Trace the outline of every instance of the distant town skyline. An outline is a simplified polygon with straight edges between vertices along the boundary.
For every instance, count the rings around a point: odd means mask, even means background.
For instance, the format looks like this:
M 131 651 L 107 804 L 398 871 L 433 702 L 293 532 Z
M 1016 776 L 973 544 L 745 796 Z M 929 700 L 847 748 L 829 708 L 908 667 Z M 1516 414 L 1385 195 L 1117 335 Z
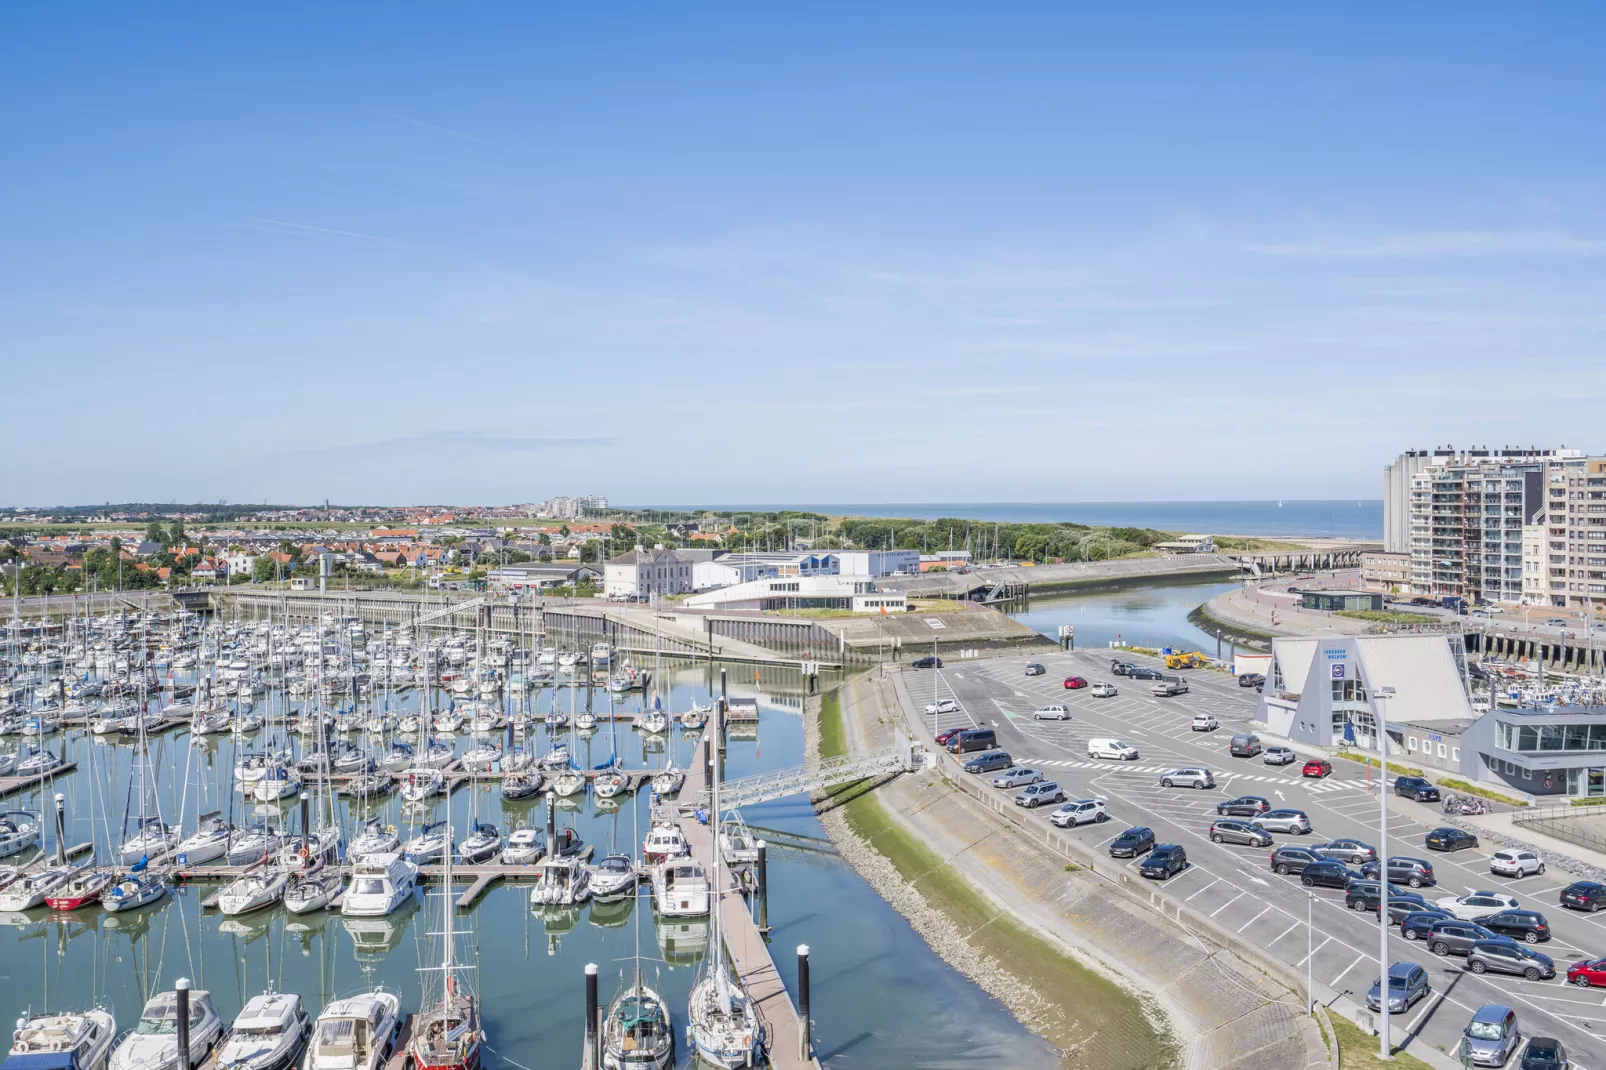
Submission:
M 0 497 L 11 504 L 157 500 L 518 502 L 535 486 L 604 487 L 613 501 L 1063 502 L 1377 498 L 1384 466 L 1404 448 L 1437 444 L 1590 444 L 1606 385 L 1600 314 L 1606 247 L 1599 8 L 1477 9 L 1435 3 L 1400 10 L 1011 8 L 571 9 L 492 4 L 468 9 L 123 9 L 14 5 L 0 12 L 0 120 L 9 164 L 0 177 L 0 342 L 7 462 Z

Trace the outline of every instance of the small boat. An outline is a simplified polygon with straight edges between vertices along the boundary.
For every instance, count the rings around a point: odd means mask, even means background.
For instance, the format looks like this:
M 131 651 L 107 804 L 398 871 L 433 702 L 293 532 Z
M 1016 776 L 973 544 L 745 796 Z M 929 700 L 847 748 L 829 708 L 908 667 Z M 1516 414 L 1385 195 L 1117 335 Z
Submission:
M 552 792 L 560 798 L 575 796 L 584 793 L 586 786 L 586 780 L 579 772 L 572 770 L 567 770 L 554 777 L 550 786 Z
M 710 884 L 704 869 L 696 860 L 689 857 L 669 859 L 649 869 L 655 904 L 659 913 L 671 917 L 708 915 L 710 907 Z
M 36 812 L 26 811 L 0 811 L 0 858 L 12 856 L 41 843 L 41 830 L 39 816 Z
M 268 992 L 249 999 L 235 1019 L 226 1039 L 214 1056 L 215 1070 L 292 1070 L 306 1042 L 311 1022 L 297 994 Z
M 487 861 L 501 849 L 502 839 L 500 832 L 494 824 L 484 824 L 476 822 L 472 823 L 468 835 L 458 847 L 457 856 L 465 864 L 479 864 Z
M 399 851 L 400 843 L 395 826 L 384 824 L 377 816 L 369 818 L 364 824 L 361 833 L 354 838 L 348 846 L 346 859 L 349 864 L 359 863 L 371 856 L 393 854 Z
M 592 781 L 593 792 L 598 798 L 605 799 L 613 798 L 624 792 L 629 787 L 629 778 L 617 770 L 610 770 L 598 774 Z
M 357 864 L 353 869 L 350 883 L 341 899 L 341 914 L 348 916 L 382 916 L 392 913 L 411 897 L 417 885 L 419 870 L 417 865 L 398 854 L 386 854 L 371 857 Z
M 195 833 L 181 841 L 176 848 L 182 865 L 199 865 L 224 857 L 237 834 L 231 825 L 222 817 L 220 811 L 200 815 Z
M 0 911 L 25 911 L 44 905 L 48 896 L 52 895 L 75 876 L 75 871 L 67 867 L 54 867 L 24 877 L 0 891 Z
M 303 780 L 298 772 L 283 765 L 273 765 L 253 785 L 253 797 L 260 802 L 269 803 L 300 794 Z
M 446 790 L 445 776 L 439 769 L 424 768 L 410 770 L 400 785 L 399 793 L 406 802 L 421 802 Z
M 445 821 L 423 825 L 419 833 L 404 843 L 402 848 L 404 856 L 417 865 L 427 864 L 442 858 L 448 848 L 449 831 Z
M 654 775 L 651 782 L 652 790 L 660 796 L 669 796 L 679 792 L 684 783 L 685 773 L 672 765 L 662 771 Z
M 316 1020 L 302 1070 L 382 1070 L 389 1059 L 399 1026 L 399 999 L 394 995 L 380 989 L 354 996 L 338 999 L 327 1004 Z
M 177 994 L 169 990 L 154 997 L 146 1003 L 137 1027 L 120 1041 L 110 1059 L 109 1070 L 144 1070 L 148 1068 L 174 1066 L 177 1062 Z M 192 989 L 189 993 L 189 1045 L 190 1066 L 200 1066 L 221 1036 L 223 1024 L 212 1005 L 209 991 Z
M 509 836 L 500 856 L 500 863 L 510 865 L 529 865 L 539 860 L 544 850 L 544 836 L 540 829 L 522 827 L 513 831 Z
M 610 854 L 598 862 L 591 875 L 591 893 L 594 899 L 608 901 L 625 898 L 634 893 L 638 877 L 632 858 L 625 854 Z
M 115 872 L 109 868 L 80 867 L 72 877 L 45 898 L 45 904 L 53 910 L 62 911 L 72 911 L 98 902 L 115 879 Z
M 675 1034 L 668 1006 L 661 995 L 640 980 L 639 967 L 636 982 L 609 1005 L 602 1027 L 602 1065 L 605 1070 L 659 1070 L 674 1064 Z
M 532 907 L 573 905 L 582 902 L 590 896 L 590 872 L 579 859 L 571 855 L 567 857 L 548 858 L 539 863 L 537 883 L 531 888 L 530 901 Z
M 37 748 L 25 756 L 19 756 L 15 772 L 19 777 L 35 777 L 47 775 L 64 765 L 63 759 L 47 749 Z
M 643 845 L 643 856 L 644 864 L 651 866 L 690 854 L 690 846 L 677 821 L 655 814 Z
M 658 735 L 666 732 L 669 724 L 667 716 L 660 710 L 655 709 L 645 713 L 637 723 L 637 727 L 646 734 L 653 735 Z
M 156 902 L 168 892 L 168 883 L 164 875 L 136 867 L 136 871 L 118 879 L 101 894 L 101 907 L 111 914 L 140 908 Z
M 283 901 L 288 912 L 297 915 L 324 909 L 339 895 L 344 884 L 344 878 L 338 869 L 324 866 L 321 862 L 309 869 L 292 875 L 284 890 Z
M 280 901 L 291 875 L 290 869 L 278 866 L 266 866 L 242 875 L 231 882 L 220 892 L 217 901 L 218 909 L 226 916 L 238 916 L 267 908 Z
M 541 768 L 545 770 L 555 770 L 568 767 L 570 762 L 570 753 L 568 747 L 563 744 L 555 744 L 540 761 Z
M 32 1015 L 25 1014 L 18 1020 L 13 1033 L 9 1056 L 22 1056 L 46 1054 L 71 1055 L 70 1061 L 56 1064 L 83 1070 L 104 1070 L 116 1036 L 115 1018 L 108 1010 L 97 1007 L 83 1012 L 61 1012 Z
M 227 851 L 227 864 L 233 866 L 251 864 L 278 850 L 281 843 L 281 834 L 264 824 L 251 826 L 237 832 Z
M 533 771 L 512 774 L 502 777 L 500 784 L 500 791 L 503 798 L 512 801 L 516 801 L 531 798 L 540 793 L 543 782 L 541 774 Z
M 160 860 L 176 849 L 182 838 L 181 829 L 164 824 L 159 817 L 143 818 L 135 835 L 123 843 L 119 850 L 119 862 L 124 865 L 135 865 L 143 859 L 153 861 Z

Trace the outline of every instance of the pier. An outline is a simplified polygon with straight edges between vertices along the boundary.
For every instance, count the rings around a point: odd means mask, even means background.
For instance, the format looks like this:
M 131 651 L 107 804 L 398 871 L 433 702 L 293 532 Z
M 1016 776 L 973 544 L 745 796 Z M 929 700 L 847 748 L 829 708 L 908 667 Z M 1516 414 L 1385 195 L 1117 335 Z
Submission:
M 16 776 L 0 777 L 0 798 L 45 785 L 54 778 L 66 776 L 75 770 L 79 764 L 75 761 L 68 761 L 47 772 L 25 776 Z

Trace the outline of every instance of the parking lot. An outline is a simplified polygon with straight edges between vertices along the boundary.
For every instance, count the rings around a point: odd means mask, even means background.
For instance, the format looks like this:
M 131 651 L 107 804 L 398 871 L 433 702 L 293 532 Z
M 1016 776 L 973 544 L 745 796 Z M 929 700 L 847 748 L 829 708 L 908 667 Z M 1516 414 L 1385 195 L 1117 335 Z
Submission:
M 907 674 L 904 682 L 918 707 L 948 698 L 957 708 L 925 717 L 938 728 L 991 726 L 1016 763 L 1036 768 L 1062 785 L 1068 798 L 1104 798 L 1112 820 L 1080 827 L 1072 833 L 1101 849 L 1129 825 L 1149 825 L 1159 841 L 1183 844 L 1191 864 L 1161 885 L 1166 892 L 1302 972 L 1309 963 L 1318 980 L 1364 1005 L 1367 990 L 1378 975 L 1376 915 L 1345 909 L 1343 890 L 1304 887 L 1297 876 L 1278 877 L 1269 867 L 1270 849 L 1214 844 L 1207 836 L 1217 802 L 1247 794 L 1308 813 L 1314 830 L 1309 836 L 1275 835 L 1275 844 L 1314 844 L 1345 836 L 1378 843 L 1378 794 L 1362 766 L 1335 758 L 1333 775 L 1320 780 L 1301 777 L 1302 761 L 1281 768 L 1227 754 L 1232 733 L 1250 730 L 1256 692 L 1238 687 L 1235 679 L 1205 670 L 1182 671 L 1191 693 L 1162 699 L 1150 695 L 1151 683 L 1112 675 L 1110 650 L 1033 656 L 1047 674 L 1026 677 L 1027 658 L 992 659 Z M 1424 849 L 1424 835 L 1441 824 L 1438 804 L 1408 801 L 1390 794 L 1388 855 L 1424 858 L 1433 864 L 1437 885 L 1419 890 L 1426 900 L 1483 889 L 1509 894 L 1547 918 L 1555 937 L 1535 948 L 1554 959 L 1558 977 L 1547 981 L 1465 971 L 1460 957 L 1440 958 L 1391 927 L 1389 960 L 1416 962 L 1428 970 L 1433 995 L 1392 1019 L 1395 1044 L 1413 1036 L 1453 1053 L 1467 1020 L 1484 1003 L 1503 1003 L 1516 1009 L 1524 1036 L 1551 1035 L 1564 1041 L 1577 1067 L 1606 1068 L 1606 989 L 1581 989 L 1565 984 L 1566 968 L 1577 959 L 1606 955 L 1606 916 L 1563 910 L 1557 895 L 1570 879 L 1557 871 L 1518 879 L 1490 875 L 1491 844 L 1446 855 Z M 1161 774 L 1176 767 L 1201 765 L 1215 773 L 1216 789 L 1163 788 Z M 1085 744 L 1092 737 L 1119 738 L 1139 749 L 1140 759 L 1127 762 L 1089 760 Z M 1062 687 L 1070 674 L 1115 684 L 1119 693 L 1105 699 Z M 1050 703 L 1065 704 L 1073 715 L 1069 721 L 1034 720 L 1033 710 Z M 1193 732 L 1189 722 L 1198 713 L 1214 714 L 1221 727 L 1211 732 Z M 1044 805 L 1027 819 L 1046 821 L 1054 807 Z

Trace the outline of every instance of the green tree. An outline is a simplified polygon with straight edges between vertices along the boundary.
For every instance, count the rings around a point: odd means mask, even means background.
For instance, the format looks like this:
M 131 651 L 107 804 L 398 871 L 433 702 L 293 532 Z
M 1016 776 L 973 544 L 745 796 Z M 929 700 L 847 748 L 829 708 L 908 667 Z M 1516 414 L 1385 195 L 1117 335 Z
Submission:
M 147 541 L 154 542 L 160 542 L 164 541 L 164 532 L 162 526 L 159 521 L 152 520 L 148 525 L 145 533 Z
M 176 519 L 172 521 L 169 530 L 169 541 L 171 545 L 183 545 L 186 540 L 186 535 L 182 519 Z

